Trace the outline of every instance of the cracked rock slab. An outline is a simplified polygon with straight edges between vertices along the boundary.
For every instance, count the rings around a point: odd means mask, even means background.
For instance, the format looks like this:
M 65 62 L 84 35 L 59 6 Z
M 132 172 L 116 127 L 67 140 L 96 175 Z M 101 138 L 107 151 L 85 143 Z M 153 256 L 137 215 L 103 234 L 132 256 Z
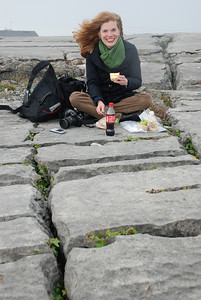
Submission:
M 34 170 L 34 168 L 30 165 L 27 166 L 23 164 L 13 164 L 9 165 L 0 165 L 0 186 L 8 185 L 21 184 L 28 184 L 26 183 L 32 184 L 34 180 L 38 179 L 38 177 Z M 16 158 L 16 160 L 18 159 L 20 158 Z
M 158 168 L 162 167 L 166 167 L 184 165 L 198 164 L 200 162 L 191 155 L 182 155 L 184 156 L 168 157 L 157 157 L 145 159 L 131 160 L 127 160 L 116 162 L 112 162 L 86 165 L 82 166 L 77 166 L 61 167 L 58 172 L 55 176 L 54 181 L 54 185 L 62 181 L 74 180 L 88 178 L 95 176 L 106 174 L 122 172 L 135 172 L 145 170 L 149 170 Z
M 0 208 L 1 206 L 0 215 L 0 222 L 4 221 L 8 221 L 12 219 L 16 219 L 22 217 L 29 217 L 34 216 L 34 212 L 31 208 L 32 202 L 36 199 L 40 199 L 40 197 L 39 192 L 30 185 L 13 185 L 9 186 L 6 186 L 0 187 Z
M 180 53 L 184 52 L 189 53 L 195 53 L 201 51 L 201 33 L 180 33 L 176 34 L 173 34 L 173 41 L 170 43 L 169 44 L 167 50 L 169 51 L 167 52 L 173 54 L 176 53 Z
M 126 35 L 125 38 L 128 42 L 135 44 L 135 46 L 137 47 L 140 57 L 141 55 L 145 55 L 149 56 L 154 53 L 159 53 L 161 52 L 161 48 L 160 47 L 157 43 L 157 38 L 155 37 L 151 34 L 144 34 L 140 35 Z
M 18 37 L 17 39 L 12 37 L 4 37 L 1 41 L 0 47 L 1 51 L 1 56 L 5 57 L 12 56 L 19 58 L 28 59 L 35 59 L 39 60 L 50 59 L 64 59 L 64 53 L 72 52 L 73 50 L 79 52 L 78 45 L 74 42 L 72 37 L 33 37 L 28 39 L 26 38 Z
M 105 130 L 101 129 L 95 127 L 91 128 L 85 126 L 79 127 L 72 126 L 66 130 L 66 134 L 59 134 L 51 132 L 50 133 L 50 129 L 57 127 L 59 127 L 58 120 L 52 120 L 47 122 L 41 123 L 37 128 L 38 132 L 39 133 L 35 135 L 33 143 L 42 145 L 47 146 L 45 145 L 62 144 L 66 144 L 85 145 L 89 145 L 93 143 L 98 143 L 103 144 L 108 143 L 114 141 L 120 141 L 131 135 L 131 133 L 125 129 L 120 125 L 115 126 L 115 135 L 110 137 L 106 135 Z M 157 137 L 168 136 L 168 132 L 157 133 L 159 132 L 144 132 L 142 133 L 135 133 L 135 138 L 150 138 Z
M 183 112 L 172 109 L 170 111 L 171 118 L 175 118 L 173 119 L 176 120 L 176 128 L 180 130 L 181 131 L 180 135 L 183 141 L 184 143 L 188 137 L 192 139 L 192 143 L 197 152 L 200 158 L 201 154 L 201 130 L 200 132 L 201 124 L 200 113 L 199 111 L 191 112 Z
M 65 53 L 66 49 L 65 47 L 59 49 L 51 47 L 31 47 L 33 48 L 23 47 L 22 45 L 19 47 L 17 52 L 15 52 L 15 57 L 16 55 L 18 59 L 37 59 L 41 60 L 52 59 L 63 59 L 63 53 Z M 1 51 L 2 51 L 1 55 L 4 56 L 12 56 L 15 50 L 16 51 L 16 47 L 1 47 Z
M 23 163 L 27 161 L 27 159 L 31 154 L 31 150 L 30 148 L 22 147 L 12 147 L 14 148 L 10 148 L 4 149 L 6 148 L 0 148 L 0 164 L 10 164 Z
M 201 64 L 199 63 L 184 63 L 182 64 L 177 66 L 177 79 L 176 77 L 177 83 L 177 88 L 180 89 L 185 89 L 189 88 L 192 89 L 192 87 L 197 87 L 201 89 Z
M 201 275 L 201 254 L 200 250 L 201 244 L 201 236 L 195 237 L 170 239 L 165 237 L 161 238 L 147 235 L 135 234 L 137 235 L 116 238 L 116 242 L 106 247 L 95 249 L 83 249 L 75 248 L 70 252 L 66 266 L 65 273 L 65 286 L 68 293 L 68 297 L 72 300 L 84 299 L 91 300 L 107 299 L 114 300 L 131 300 L 135 299 L 142 300 L 146 299 L 155 300 L 191 300 L 200 299 L 201 293 L 201 285 L 200 281 Z
M 200 100 L 193 100 L 189 101 L 187 98 L 187 100 L 183 100 L 181 99 L 179 103 L 180 104 L 176 104 L 176 108 L 173 109 L 173 111 L 184 112 L 194 112 L 201 111 L 201 104 Z M 171 109 L 169 109 L 169 112 L 171 112 Z
M 52 212 L 52 219 L 61 240 L 64 246 L 64 252 L 67 256 L 72 239 L 86 234 L 90 231 L 117 227 L 126 225 L 141 224 L 149 224 L 162 225 L 179 220 L 188 219 L 201 219 L 200 183 L 201 165 L 182 166 L 151 170 L 132 173 L 119 173 L 103 175 L 86 179 L 62 182 L 54 186 L 49 197 L 49 201 Z
M 167 79 L 166 73 L 166 69 L 165 64 L 160 63 L 148 62 L 142 62 L 141 65 L 143 81 L 143 85 L 152 87 L 154 89 L 169 89 L 171 85 L 170 80 Z
M 15 147 L 22 146 L 30 144 L 30 141 L 26 141 L 27 138 L 30 132 L 32 131 L 33 127 L 33 123 L 26 119 L 22 119 L 17 115 L 13 115 L 12 113 L 5 111 L 0 111 L 0 116 L 1 116 L 0 120 L 0 124 L 2 128 L 1 132 L 0 147 L 11 147 L 9 146 Z
M 95 141 L 97 142 L 99 141 L 103 142 L 117 141 L 117 140 L 126 138 L 127 135 L 128 137 L 129 132 L 124 130 L 121 126 L 116 126 L 115 129 L 115 136 L 110 137 L 106 136 L 105 130 L 100 129 L 95 127 L 94 128 L 84 127 L 86 126 L 78 127 L 72 126 L 66 130 L 66 134 L 58 134 L 51 132 L 50 133 L 50 129 L 57 127 L 57 128 L 60 127 L 58 123 L 58 121 L 49 121 L 51 122 L 41 123 L 38 128 L 42 131 L 34 137 L 34 143 L 39 144 L 46 145 L 57 143 L 66 143 L 70 144 L 83 143 L 91 143 Z
M 0 291 L 1 299 L 19 300 L 37 300 L 35 299 L 47 300 L 51 299 L 51 296 L 53 293 L 54 286 L 59 279 L 59 273 L 56 262 L 55 257 L 51 254 L 43 254 L 23 258 L 17 261 L 4 264 L 0 264 Z
M 49 247 L 46 242 L 49 238 L 49 237 L 43 230 L 41 226 L 40 226 L 35 218 L 27 217 L 23 217 L 18 219 L 2 222 L 0 222 L 0 263 L 15 261 L 25 256 L 33 255 L 39 252 L 44 253 L 50 253 L 51 251 Z
M 133 160 L 143 158 L 153 157 L 160 156 L 176 156 L 185 154 L 186 152 L 175 137 L 171 136 L 166 138 L 145 140 L 141 140 L 134 142 L 130 142 L 108 143 L 100 147 L 68 145 L 62 144 L 49 147 L 43 147 L 38 149 L 38 153 L 36 157 L 37 162 L 45 164 L 52 171 L 57 172 L 60 167 L 74 165 L 81 165 L 93 163 L 102 163 L 116 161 Z

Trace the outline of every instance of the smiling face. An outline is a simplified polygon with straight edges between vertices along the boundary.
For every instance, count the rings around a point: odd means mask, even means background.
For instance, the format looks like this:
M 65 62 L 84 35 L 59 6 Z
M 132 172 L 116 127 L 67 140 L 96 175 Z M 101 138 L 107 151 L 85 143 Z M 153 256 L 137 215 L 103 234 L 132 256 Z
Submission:
M 113 47 L 116 43 L 120 34 L 120 31 L 117 26 L 117 22 L 112 20 L 104 23 L 103 23 L 100 29 L 99 35 L 99 39 L 100 37 L 102 41 L 109 49 Z

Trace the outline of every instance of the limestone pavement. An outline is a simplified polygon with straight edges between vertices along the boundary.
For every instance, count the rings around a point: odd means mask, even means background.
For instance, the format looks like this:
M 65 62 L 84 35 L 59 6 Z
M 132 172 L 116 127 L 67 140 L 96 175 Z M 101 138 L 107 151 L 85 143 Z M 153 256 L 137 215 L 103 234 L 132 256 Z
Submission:
M 120 125 L 115 126 L 115 137 L 107 137 L 103 129 L 83 127 L 70 127 L 65 134 L 61 135 L 50 132 L 51 128 L 59 126 L 57 120 L 36 124 L 5 111 L 0 111 L 0 206 L 0 298 L 4 300 L 9 299 L 51 299 L 55 286 L 63 276 L 68 299 L 73 300 L 123 299 L 196 300 L 201 299 L 201 167 L 200 163 L 201 147 L 201 67 L 201 34 L 165 34 L 161 36 L 145 35 L 129 35 L 125 38 L 135 44 L 139 52 L 142 66 L 143 86 L 152 91 L 155 105 L 160 110 L 166 108 L 172 130 L 180 134 L 172 135 L 169 130 L 160 133 L 146 132 L 130 133 Z M 64 70 L 62 65 L 73 66 L 84 77 L 84 60 L 80 57 L 78 48 L 71 37 L 32 38 L 8 38 L 0 39 L 0 74 L 4 80 L 11 78 L 14 66 L 27 73 L 39 59 L 50 59 L 60 73 Z M 63 260 L 58 263 L 49 245 L 49 239 L 57 237 L 60 241 L 60 247 Z M 1 102 L 16 106 L 19 101 L 19 97 L 11 101 L 12 95 L 5 91 L 1 96 Z M 137 234 L 112 236 L 105 240 L 105 233 L 128 231 L 135 227 Z M 106 242 L 106 246 L 97 249 L 91 237 L 100 234 Z M 48 181 L 49 186 L 44 197 L 39 183 L 43 179 Z M 185 151 L 187 146 L 194 147 L 197 153 L 197 158 Z

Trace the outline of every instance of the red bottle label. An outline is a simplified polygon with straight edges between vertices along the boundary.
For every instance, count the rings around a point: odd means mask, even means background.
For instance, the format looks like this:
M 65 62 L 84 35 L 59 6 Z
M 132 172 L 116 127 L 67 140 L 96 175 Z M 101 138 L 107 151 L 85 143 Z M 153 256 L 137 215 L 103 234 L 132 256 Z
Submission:
M 115 123 L 115 115 L 106 115 L 106 123 Z

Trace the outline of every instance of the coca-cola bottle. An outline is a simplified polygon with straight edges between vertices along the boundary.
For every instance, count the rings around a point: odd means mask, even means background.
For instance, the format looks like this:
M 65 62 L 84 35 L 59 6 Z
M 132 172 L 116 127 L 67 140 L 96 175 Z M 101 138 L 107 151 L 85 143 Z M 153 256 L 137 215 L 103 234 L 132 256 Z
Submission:
M 109 103 L 109 107 L 106 114 L 106 135 L 111 136 L 113 136 L 115 133 L 114 127 L 115 123 L 115 112 L 113 107 L 113 103 Z

